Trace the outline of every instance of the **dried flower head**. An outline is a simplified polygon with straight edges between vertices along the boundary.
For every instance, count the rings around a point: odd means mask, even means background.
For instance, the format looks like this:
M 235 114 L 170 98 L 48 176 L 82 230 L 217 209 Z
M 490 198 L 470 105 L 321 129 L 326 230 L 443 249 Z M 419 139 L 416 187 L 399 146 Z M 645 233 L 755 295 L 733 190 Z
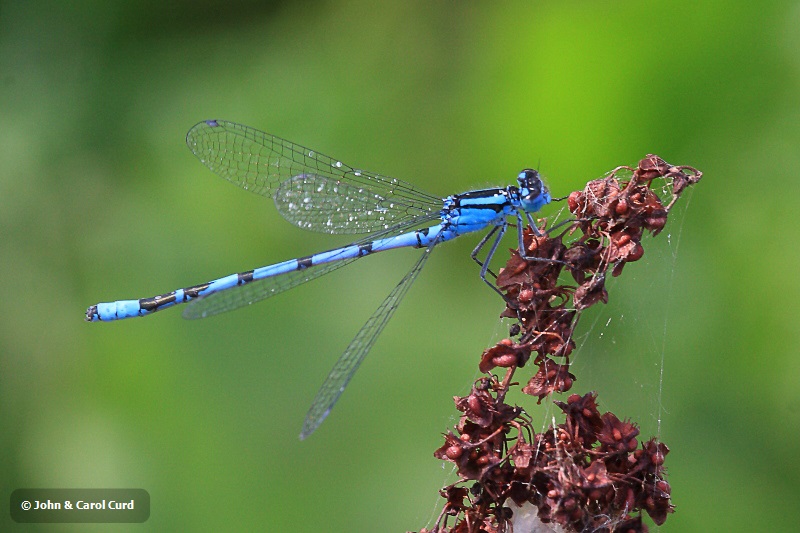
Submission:
M 532 358 L 537 371 L 520 390 L 541 400 L 553 394 L 569 391 L 577 378 L 570 372 L 570 354 L 575 350 L 574 331 L 583 310 L 609 298 L 605 285 L 607 271 L 618 277 L 626 264 L 640 259 L 645 252 L 641 242 L 645 230 L 655 236 L 664 228 L 670 210 L 685 188 L 700 181 L 702 174 L 692 167 L 672 166 L 656 155 L 647 155 L 635 168 L 619 167 L 605 177 L 588 183 L 584 189 L 568 195 L 568 207 L 574 219 L 558 235 L 527 229 L 523 235 L 524 253 L 513 250 L 509 261 L 497 276 L 497 285 L 506 296 L 507 306 L 502 315 L 517 320 L 511 336 L 482 353 L 478 368 L 487 374 L 496 368 L 506 369 L 502 379 L 490 374 L 476 382 L 468 396 L 454 398 L 461 419 L 433 455 L 456 465 L 460 481 L 440 491 L 447 503 L 430 533 L 511 532 L 515 510 L 534 505 L 541 522 L 561 525 L 564 531 L 631 532 L 648 531 L 640 513 L 646 512 L 655 523 L 661 525 L 673 510 L 663 464 L 669 448 L 653 438 L 639 445 L 639 426 L 610 412 L 600 413 L 595 392 L 569 396 L 566 402 L 553 401 L 563 412 L 566 420 L 537 434 L 523 408 L 504 403 L 515 372 Z M 664 180 L 671 195 L 666 205 L 652 187 L 655 180 Z M 564 283 L 561 274 L 569 275 L 576 285 Z M 632 175 L 623 180 L 624 171 Z

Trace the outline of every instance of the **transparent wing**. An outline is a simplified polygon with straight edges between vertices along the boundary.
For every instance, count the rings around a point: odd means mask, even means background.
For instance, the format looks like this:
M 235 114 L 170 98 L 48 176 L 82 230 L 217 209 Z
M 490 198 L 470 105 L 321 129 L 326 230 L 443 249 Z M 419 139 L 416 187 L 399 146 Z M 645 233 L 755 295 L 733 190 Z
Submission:
M 349 382 L 380 334 L 423 267 L 438 240 L 434 240 L 411 269 L 376 310 L 361 329 L 337 361 L 320 389 L 317 393 L 307 414 L 300 435 L 301 440 L 305 439 L 315 431 L 327 417 Z
M 182 314 L 185 319 L 195 319 L 204 318 L 246 306 L 293 288 L 351 263 L 360 257 L 336 260 L 329 263 L 314 265 L 301 270 L 297 270 L 251 282 L 199 298 L 188 303 Z M 437 215 L 425 215 L 386 230 L 372 234 L 367 238 L 356 241 L 351 245 L 360 245 L 388 235 L 399 234 L 437 218 Z
M 301 174 L 288 179 L 280 184 L 274 194 L 274 200 L 279 213 L 287 220 L 304 229 L 326 233 L 362 233 L 385 229 L 422 215 L 438 214 L 442 208 L 442 199 L 422 205 L 419 200 L 379 193 L 369 187 L 321 175 Z
M 221 120 L 209 120 L 197 124 L 188 132 L 186 142 L 191 151 L 212 171 L 232 183 L 260 195 L 274 198 L 282 215 L 289 221 L 303 228 L 328 233 L 363 233 L 387 228 L 422 215 L 438 212 L 442 206 L 442 199 L 419 190 L 410 184 L 400 180 L 356 169 L 330 157 L 280 138 L 249 127 Z M 337 211 L 337 207 L 348 208 L 349 212 Z

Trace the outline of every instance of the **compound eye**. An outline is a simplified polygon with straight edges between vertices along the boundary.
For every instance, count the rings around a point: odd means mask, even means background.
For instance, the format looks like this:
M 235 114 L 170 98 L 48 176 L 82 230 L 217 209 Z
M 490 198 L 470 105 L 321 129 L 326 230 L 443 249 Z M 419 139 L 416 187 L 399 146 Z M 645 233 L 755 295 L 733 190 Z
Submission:
M 531 169 L 523 169 L 518 176 L 518 181 L 521 189 L 526 189 L 529 195 L 535 196 L 541 193 L 542 183 L 538 171 Z

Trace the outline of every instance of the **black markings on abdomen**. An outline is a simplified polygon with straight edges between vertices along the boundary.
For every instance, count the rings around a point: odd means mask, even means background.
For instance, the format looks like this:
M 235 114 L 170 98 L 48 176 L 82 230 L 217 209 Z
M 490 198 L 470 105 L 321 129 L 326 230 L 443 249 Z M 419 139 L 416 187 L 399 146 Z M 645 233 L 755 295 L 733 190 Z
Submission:
M 154 312 L 158 310 L 166 304 L 174 303 L 176 300 L 176 294 L 174 291 L 169 293 L 148 298 L 139 299 L 139 306 L 142 311 Z

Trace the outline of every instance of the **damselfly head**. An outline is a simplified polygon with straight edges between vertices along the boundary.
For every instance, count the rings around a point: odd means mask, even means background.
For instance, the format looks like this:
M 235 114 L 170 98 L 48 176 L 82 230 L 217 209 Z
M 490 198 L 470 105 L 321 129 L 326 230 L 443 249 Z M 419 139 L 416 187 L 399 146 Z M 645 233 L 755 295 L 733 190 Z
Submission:
M 550 203 L 550 196 L 547 188 L 543 183 L 537 170 L 529 169 L 524 169 L 518 174 L 519 191 L 522 204 L 525 210 L 531 212 L 537 211 L 545 204 Z
M 530 196 L 534 197 L 539 195 L 544 187 L 538 172 L 532 169 L 523 169 L 518 176 L 518 181 L 521 195 L 525 197 Z

